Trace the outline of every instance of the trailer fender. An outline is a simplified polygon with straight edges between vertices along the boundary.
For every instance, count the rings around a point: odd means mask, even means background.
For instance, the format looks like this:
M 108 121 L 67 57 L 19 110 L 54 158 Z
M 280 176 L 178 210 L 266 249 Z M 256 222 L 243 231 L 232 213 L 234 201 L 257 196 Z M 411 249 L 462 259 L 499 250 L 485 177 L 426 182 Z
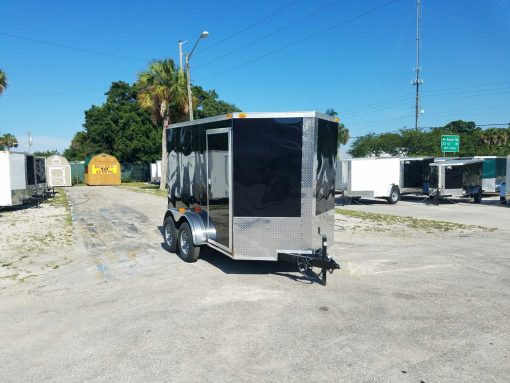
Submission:
M 195 212 L 187 210 L 182 213 L 177 210 L 172 208 L 166 211 L 164 219 L 171 215 L 176 225 L 177 229 L 183 222 L 187 222 L 191 229 L 193 238 L 193 242 L 195 246 L 206 244 L 208 238 L 214 240 L 216 239 L 216 230 L 212 227 L 208 229 L 207 226 L 207 220 L 208 216 L 206 212 L 202 210 L 199 214 Z

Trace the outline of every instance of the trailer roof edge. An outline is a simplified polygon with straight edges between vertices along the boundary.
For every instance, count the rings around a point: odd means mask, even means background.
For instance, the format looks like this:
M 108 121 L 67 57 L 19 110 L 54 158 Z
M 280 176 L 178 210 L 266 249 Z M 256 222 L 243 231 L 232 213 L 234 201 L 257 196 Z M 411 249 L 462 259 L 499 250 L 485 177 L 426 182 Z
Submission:
M 213 122 L 233 119 L 248 118 L 295 118 L 297 117 L 306 118 L 314 117 L 319 118 L 333 122 L 338 122 L 335 117 L 330 116 L 314 111 L 299 111 L 295 112 L 239 112 L 211 117 L 190 121 L 183 122 L 169 125 L 168 129 L 178 128 L 180 127 L 204 123 L 208 123 Z

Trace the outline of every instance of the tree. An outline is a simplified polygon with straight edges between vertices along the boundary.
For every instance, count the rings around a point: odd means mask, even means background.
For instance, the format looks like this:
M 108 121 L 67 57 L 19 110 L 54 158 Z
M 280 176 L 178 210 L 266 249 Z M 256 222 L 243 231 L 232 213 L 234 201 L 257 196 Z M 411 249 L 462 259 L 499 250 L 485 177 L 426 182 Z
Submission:
M 168 159 L 166 141 L 166 132 L 168 127 L 172 121 L 177 121 L 188 113 L 188 108 L 187 85 L 186 78 L 182 70 L 176 70 L 175 65 L 172 59 L 164 59 L 151 62 L 147 70 L 138 74 L 138 78 L 137 85 L 139 90 L 138 97 L 138 103 L 144 109 L 150 112 L 151 118 L 155 126 L 162 126 L 162 136 L 161 140 L 162 156 L 162 163 L 161 168 L 162 174 L 167 175 Z M 166 189 L 166 177 L 164 182 L 160 182 L 160 190 Z
M 455 154 L 462 157 L 492 155 L 505 156 L 510 154 L 510 128 L 490 128 L 484 131 L 476 126 L 475 122 L 458 120 L 450 122 L 443 127 L 438 127 L 427 130 L 402 129 L 397 133 L 370 134 L 357 138 L 351 146 L 349 153 L 356 157 L 375 155 L 386 153 L 394 155 L 425 156 L 443 156 L 440 146 L 441 136 L 455 134 L 460 136 L 460 152 Z
M 36 150 L 33 154 L 34 156 L 45 157 L 49 157 L 55 155 L 60 155 L 60 154 L 57 149 L 53 149 L 55 150 L 37 151 Z
M 89 155 L 101 152 L 105 152 L 116 156 L 120 162 L 153 162 L 160 158 L 160 130 L 152 124 L 149 113 L 140 108 L 137 101 L 137 87 L 124 82 L 120 81 L 112 83 L 109 91 L 105 94 L 107 98 L 105 103 L 99 106 L 93 106 L 85 112 L 85 121 L 84 125 L 85 131 L 77 132 L 73 139 L 69 148 L 64 151 L 64 156 L 70 160 L 82 160 Z
M 8 87 L 8 80 L 5 72 L 0 69 L 0 95 L 2 95 L 7 87 Z
M 8 151 L 12 148 L 18 147 L 18 142 L 17 138 L 13 135 L 9 133 L 8 133 L 1 136 L 0 137 L 0 148 L 1 146 L 3 150 L 8 150 Z
M 345 145 L 348 141 L 350 137 L 349 131 L 344 125 L 344 124 L 339 122 L 338 133 L 338 140 L 337 138 L 338 145 L 342 145 L 341 144 Z M 337 112 L 332 108 L 328 108 L 325 113 L 326 115 L 334 117 L 338 116 L 338 112 Z

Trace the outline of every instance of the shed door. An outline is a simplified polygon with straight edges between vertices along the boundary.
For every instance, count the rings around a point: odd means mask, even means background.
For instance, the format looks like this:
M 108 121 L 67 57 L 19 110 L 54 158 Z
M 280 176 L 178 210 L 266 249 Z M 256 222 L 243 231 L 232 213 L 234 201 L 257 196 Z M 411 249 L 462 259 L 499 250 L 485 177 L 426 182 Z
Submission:
M 208 183 L 207 194 L 208 223 L 209 227 L 214 227 L 216 231 L 216 240 L 209 239 L 210 242 L 221 247 L 228 251 L 232 251 L 232 240 L 231 236 L 232 224 L 232 202 L 231 197 L 232 193 L 231 170 L 231 128 L 221 128 L 207 131 L 207 140 L 206 144 L 207 156 L 207 179 Z
M 49 169 L 50 175 L 49 173 L 51 186 L 67 186 L 65 182 L 66 178 L 65 172 L 65 168 L 62 166 L 50 166 Z

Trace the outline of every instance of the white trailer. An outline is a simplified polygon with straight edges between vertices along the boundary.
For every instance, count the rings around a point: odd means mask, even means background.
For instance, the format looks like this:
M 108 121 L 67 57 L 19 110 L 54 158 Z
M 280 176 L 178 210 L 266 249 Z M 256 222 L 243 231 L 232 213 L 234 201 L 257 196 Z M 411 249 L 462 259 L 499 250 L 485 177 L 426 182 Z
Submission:
M 390 204 L 394 204 L 398 202 L 400 198 L 400 187 L 401 163 L 399 158 L 390 157 L 386 158 L 357 158 L 342 160 L 337 166 L 338 172 L 340 176 L 340 185 L 336 184 L 338 189 L 342 190 L 344 196 L 356 198 L 385 198 Z
M 159 183 L 161 179 L 161 160 L 157 160 L 155 163 L 151 163 L 150 166 L 151 176 L 151 180 L 150 178 L 151 183 Z
M 26 178 L 26 163 L 25 154 L 21 153 L 4 151 L 0 151 L 0 206 L 4 207 L 9 206 L 13 206 L 23 204 L 28 197 Z

